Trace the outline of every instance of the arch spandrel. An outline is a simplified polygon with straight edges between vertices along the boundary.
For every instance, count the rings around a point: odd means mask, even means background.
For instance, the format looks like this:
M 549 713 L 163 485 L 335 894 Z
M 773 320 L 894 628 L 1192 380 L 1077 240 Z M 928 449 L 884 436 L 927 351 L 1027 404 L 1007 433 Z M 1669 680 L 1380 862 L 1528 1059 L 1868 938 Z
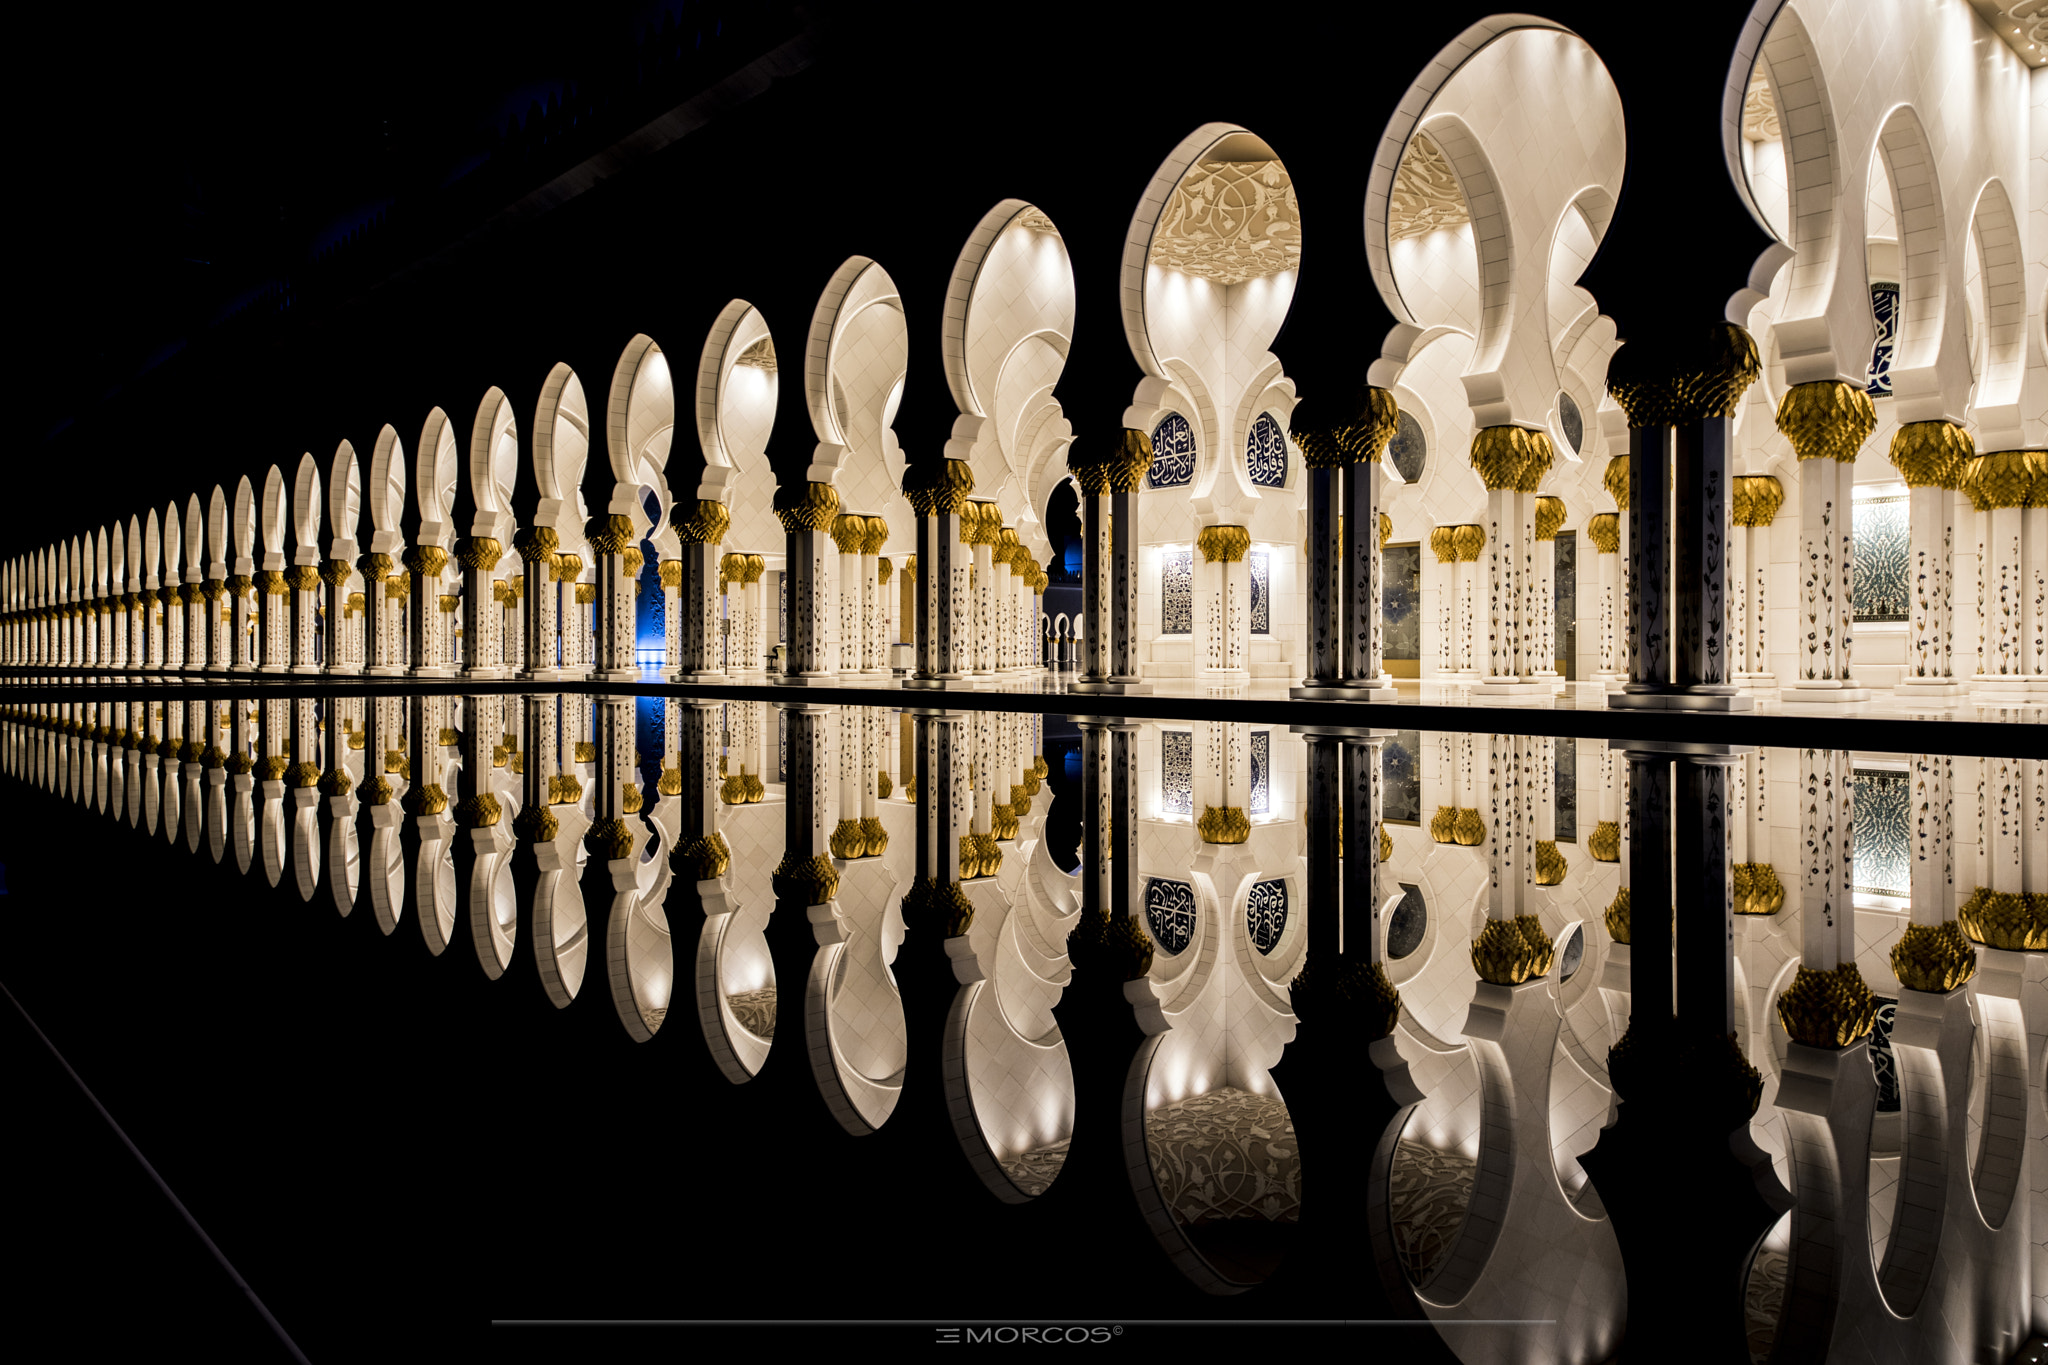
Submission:
M 1993 449 L 2030 444 L 2020 421 L 2019 406 L 2027 365 L 2025 269 L 2022 231 L 2004 184 L 1994 177 L 1982 185 L 1970 215 L 1967 251 L 1974 253 L 1979 308 L 1972 351 L 1975 385 L 1971 414 L 1983 426 L 1984 448 Z

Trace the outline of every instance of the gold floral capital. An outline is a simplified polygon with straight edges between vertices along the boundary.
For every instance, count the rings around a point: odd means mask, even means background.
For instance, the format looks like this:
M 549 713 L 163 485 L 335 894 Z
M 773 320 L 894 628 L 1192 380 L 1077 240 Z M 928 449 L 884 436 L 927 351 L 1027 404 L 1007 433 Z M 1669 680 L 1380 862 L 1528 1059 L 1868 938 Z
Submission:
M 1894 435 L 1890 449 L 1890 459 L 1909 487 L 1935 487 L 1951 490 L 1958 489 L 1966 465 L 1976 454 L 1973 440 L 1965 428 L 1945 420 L 1930 420 L 1903 424 Z
M 1909 924 L 1892 949 L 1889 960 L 1895 976 L 1905 988 L 1926 992 L 1944 993 L 1963 985 L 1975 975 L 1978 964 L 1977 953 L 1954 919 L 1938 925 Z
M 1957 922 L 1963 932 L 1976 942 L 2002 950 L 2034 952 L 2048 950 L 2048 894 L 2001 892 L 1979 886 L 1957 911 Z
M 1975 510 L 1982 512 L 2005 508 L 2019 508 L 2043 504 L 2048 494 L 2048 460 L 2042 452 L 2015 450 L 1978 455 L 1967 461 L 1960 482 L 1961 489 L 1970 499 Z
M 1244 560 L 1252 543 L 1248 528 L 1232 525 L 1203 526 L 1198 532 L 1196 541 L 1203 554 L 1206 563 L 1232 563 Z
M 1247 841 L 1250 831 L 1250 823 L 1246 812 L 1241 808 L 1230 806 L 1221 807 L 1205 806 L 1197 825 L 1197 831 L 1202 843 L 1223 845 L 1241 844 Z
M 1540 431 L 1522 427 L 1504 425 L 1484 428 L 1474 434 L 1471 446 L 1471 464 L 1489 491 L 1507 490 L 1534 492 L 1543 474 L 1551 468 L 1554 456 L 1548 437 Z
M 592 517 L 585 526 L 585 538 L 597 554 L 619 555 L 636 541 L 632 519 L 622 514 Z
M 1475 970 L 1482 980 L 1499 985 L 1510 986 L 1548 975 L 1555 960 L 1555 945 L 1535 916 L 1523 915 L 1510 920 L 1492 919 L 1485 924 L 1479 937 L 1471 942 L 1471 956 Z
M 467 569 L 488 572 L 496 567 L 503 555 L 503 547 L 494 537 L 466 537 L 457 541 L 454 558 Z
M 1458 561 L 1470 563 L 1478 560 L 1486 543 L 1486 534 L 1484 528 L 1476 524 L 1464 524 L 1452 528 L 1452 540 Z
M 513 538 L 513 546 L 522 561 L 530 563 L 547 563 L 552 561 L 559 549 L 559 535 L 553 527 L 537 526 L 524 529 L 516 533 Z
M 1837 1049 L 1846 1047 L 1870 1033 L 1876 1019 L 1877 1002 L 1853 960 L 1841 962 L 1831 970 L 1800 966 L 1792 985 L 1778 997 L 1777 1012 L 1787 1034 L 1796 1041 L 1811 1047 Z
M 1631 916 L 1630 887 L 1621 886 L 1604 913 L 1604 921 L 1612 940 L 1616 943 L 1627 945 L 1631 942 Z
M 774 498 L 773 511 L 786 533 L 804 530 L 822 531 L 828 530 L 838 512 L 840 504 L 838 490 L 830 484 L 807 482 L 802 484 L 778 486 Z
M 1623 344 L 1608 363 L 1607 392 L 1627 414 L 1631 428 L 1673 425 L 1713 417 L 1733 417 L 1745 393 L 1762 372 L 1755 340 L 1742 328 L 1726 322 L 1715 324 L 1691 341 L 1634 339 Z
M 1487 831 L 1485 823 L 1477 808 L 1461 808 L 1457 811 L 1453 827 L 1454 842 L 1461 846 L 1477 846 L 1485 841 Z
M 1568 872 L 1568 863 L 1553 840 L 1538 840 L 1535 846 L 1535 885 L 1547 887 L 1562 885 Z
M 1620 536 L 1618 515 L 1613 513 L 1599 513 L 1588 519 L 1587 533 L 1597 552 L 1603 554 L 1618 553 Z
M 1566 506 L 1561 498 L 1548 495 L 1541 495 L 1536 498 L 1535 513 L 1535 536 L 1538 541 L 1554 541 L 1557 535 L 1563 528 L 1568 515 Z
M 1381 461 L 1387 444 L 1399 427 L 1399 407 L 1391 391 L 1364 385 L 1359 391 L 1354 414 L 1345 420 L 1327 423 L 1321 420 L 1319 406 L 1312 404 L 1297 405 L 1290 420 L 1290 435 L 1310 469 L 1332 469 L 1352 464 Z
M 1456 526 L 1435 526 L 1430 531 L 1428 543 L 1439 564 L 1456 562 L 1458 557 L 1455 541 Z
M 1783 488 L 1778 479 L 1769 475 L 1742 475 L 1731 480 L 1731 512 L 1734 525 L 1746 527 L 1769 527 L 1784 502 Z
M 824 855 L 806 856 L 787 850 L 771 875 L 771 884 L 776 896 L 811 905 L 825 905 L 836 895 L 840 878 L 830 859 Z
M 721 501 L 707 500 L 695 500 L 688 502 L 679 502 L 671 513 L 671 523 L 681 540 L 686 543 L 720 545 L 731 524 L 731 512 Z
M 1779 406 L 1775 424 L 1792 444 L 1797 460 L 1829 459 L 1852 463 L 1877 422 L 1874 406 L 1864 388 L 1834 379 L 1795 385 L 1787 390 Z

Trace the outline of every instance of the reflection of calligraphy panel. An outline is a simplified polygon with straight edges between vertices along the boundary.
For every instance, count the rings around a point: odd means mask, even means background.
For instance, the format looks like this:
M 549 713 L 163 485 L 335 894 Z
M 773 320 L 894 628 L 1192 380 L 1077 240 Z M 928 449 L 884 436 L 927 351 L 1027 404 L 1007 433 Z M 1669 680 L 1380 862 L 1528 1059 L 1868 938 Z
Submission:
M 1251 551 L 1248 556 L 1250 585 L 1250 630 L 1252 634 L 1271 634 L 1271 572 L 1270 553 L 1265 551 Z
M 1192 781 L 1193 735 L 1191 731 L 1167 730 L 1162 732 L 1162 811 L 1167 814 L 1192 815 Z
M 1553 804 L 1555 838 L 1559 841 L 1577 841 L 1577 740 L 1561 737 L 1554 741 L 1554 771 Z
M 1162 552 L 1162 634 L 1191 635 L 1193 614 L 1192 549 L 1168 549 Z
M 1398 676 L 1418 676 L 1421 656 L 1420 608 L 1421 600 L 1421 548 L 1419 543 L 1386 546 L 1382 552 L 1382 590 L 1383 660 L 1412 661 L 1417 669 Z
M 1287 436 L 1270 414 L 1261 414 L 1252 426 L 1247 441 L 1246 461 L 1249 478 L 1254 486 L 1279 488 L 1286 486 L 1288 467 Z
M 1852 601 L 1854 620 L 1861 622 L 1902 622 L 1907 619 L 1910 597 L 1910 505 L 1907 496 L 1862 498 L 1853 502 L 1852 523 L 1853 552 L 1852 575 Z
M 1892 1037 L 1898 1003 L 1895 998 L 1877 997 L 1878 1007 L 1875 1024 L 1870 1035 L 1868 1053 L 1876 1082 L 1877 1096 L 1876 1111 L 1881 1112 L 1899 1112 L 1901 1108 L 1901 1093 Z
M 1425 466 L 1427 453 L 1427 440 L 1419 423 L 1410 413 L 1403 411 L 1399 416 L 1396 432 L 1389 442 L 1384 458 L 1395 467 L 1404 483 L 1413 484 L 1419 480 Z
M 1145 898 L 1145 909 L 1147 924 L 1154 942 L 1170 955 L 1185 951 L 1191 941 L 1195 925 L 1196 907 L 1193 889 L 1189 884 L 1155 878 L 1148 880 Z
M 1149 483 L 1154 488 L 1177 487 L 1191 483 L 1195 468 L 1195 441 L 1191 426 L 1185 418 L 1176 413 L 1170 413 L 1158 424 L 1152 435 L 1154 458 L 1149 473 Z
M 1421 813 L 1420 780 L 1420 731 L 1402 730 L 1386 741 L 1380 748 L 1382 811 L 1383 822 L 1404 825 L 1419 825 Z
M 1284 880 L 1271 880 L 1255 883 L 1249 895 L 1247 911 L 1247 931 L 1254 945 L 1262 955 L 1269 955 L 1280 941 L 1285 928 L 1288 910 L 1287 886 Z
M 1426 902 L 1419 888 L 1413 884 L 1401 883 L 1403 895 L 1389 920 L 1387 931 L 1386 955 L 1389 960 L 1400 960 L 1414 953 L 1422 945 L 1427 927 L 1427 911 Z
M 786 783 L 788 770 L 789 728 L 789 713 L 777 707 L 778 734 L 777 781 Z
M 1270 730 L 1253 731 L 1250 737 L 1251 786 L 1248 811 L 1253 815 L 1269 814 L 1271 807 L 1270 782 Z
M 1853 772 L 1853 847 L 1852 881 L 1855 891 L 1895 897 L 1910 896 L 1910 853 L 1911 777 L 1909 773 L 1886 770 L 1858 769 Z

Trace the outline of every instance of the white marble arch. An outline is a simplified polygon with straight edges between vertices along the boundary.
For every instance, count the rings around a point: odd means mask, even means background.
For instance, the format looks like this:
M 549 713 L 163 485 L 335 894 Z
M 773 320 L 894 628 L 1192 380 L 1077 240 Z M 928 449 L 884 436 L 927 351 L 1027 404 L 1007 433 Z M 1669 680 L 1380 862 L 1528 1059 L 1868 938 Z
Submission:
M 1976 384 L 1971 413 L 1983 427 L 1984 449 L 1994 450 L 2025 444 L 2026 436 L 2019 419 L 2019 407 L 2027 366 L 2027 310 L 2022 230 L 2004 183 L 1994 176 L 1981 185 L 1969 216 L 1970 241 L 1965 248 L 1966 288 L 1972 323 L 1971 361 Z
M 783 558 L 782 532 L 772 509 L 776 480 L 764 454 L 773 424 L 779 384 L 775 347 L 763 314 L 744 299 L 732 299 L 721 310 L 707 335 L 696 372 L 695 420 L 702 466 L 698 473 L 698 499 L 725 501 L 732 519 L 723 544 L 726 552 L 760 554 L 775 567 Z
M 419 518 L 416 544 L 450 549 L 453 538 L 448 522 L 452 514 L 461 471 L 455 434 L 447 414 L 438 406 L 428 413 L 416 451 L 413 491 Z
M 588 915 L 581 888 L 581 873 L 589 855 L 582 841 L 592 821 L 579 803 L 550 806 L 559 827 L 555 840 L 533 845 L 540 872 L 533 893 L 531 920 L 536 966 L 548 999 L 558 1008 L 566 1008 L 578 995 L 587 973 L 591 948 Z M 586 791 L 586 802 L 595 794 Z
M 901 489 L 905 459 L 892 426 L 901 398 L 911 344 L 898 290 L 887 270 L 865 256 L 851 256 L 834 271 L 813 312 L 806 341 L 804 368 L 805 401 L 818 441 L 807 476 L 810 482 L 829 483 L 838 489 L 842 512 L 883 516 L 890 524 L 882 554 L 910 553 L 916 536 Z M 836 641 L 837 613 L 827 613 Z
M 675 987 L 676 966 L 672 938 L 663 903 L 674 877 L 668 860 L 675 838 L 675 801 L 663 801 L 649 817 L 659 834 L 647 840 L 626 868 L 612 868 L 614 895 L 606 925 L 606 979 L 613 1008 L 628 1036 L 636 1042 L 650 1041 L 665 1021 Z
M 264 550 L 262 569 L 280 571 L 287 567 L 286 544 L 288 535 L 289 513 L 284 477 L 279 467 L 273 464 L 265 475 L 259 515 L 259 527 Z
M 570 552 L 583 542 L 583 527 L 588 515 L 581 485 L 591 443 L 591 425 L 587 398 L 579 377 L 569 365 L 559 362 L 550 369 L 536 407 L 532 440 L 531 463 L 538 499 L 529 525 L 555 529 L 562 552 Z
M 1004 199 L 984 214 L 957 258 L 949 281 L 941 343 L 949 387 L 961 415 L 947 444 L 947 458 L 965 460 L 973 471 L 977 496 L 996 498 L 1006 526 L 1014 528 L 1039 563 L 1052 553 L 1038 510 L 1052 487 L 1031 482 L 1071 442 L 1073 433 L 1053 392 L 1067 360 L 1076 309 L 1075 285 L 1065 244 L 1051 220 L 1024 200 Z
M 296 468 L 288 516 L 294 544 L 293 565 L 317 567 L 320 560 L 320 526 L 322 507 L 322 482 L 317 463 L 310 453 L 304 453 Z
M 358 583 L 356 564 L 362 504 L 362 475 L 353 444 L 344 438 L 331 458 L 327 482 L 328 560 L 348 565 L 348 574 L 326 593 L 326 669 L 335 672 L 359 672 L 363 665 L 358 642 L 363 638 L 364 622 L 346 611 L 347 600 Z M 365 593 L 365 609 L 370 605 Z
M 257 516 L 254 492 L 250 479 L 245 474 L 238 482 L 233 507 L 232 527 L 236 558 L 234 572 L 240 574 L 253 573 L 258 566 L 255 560 L 255 550 L 257 531 Z
M 1900 422 L 1960 415 L 1969 398 L 1973 375 L 1968 347 L 1962 242 L 1952 248 L 1937 165 L 1925 128 L 1913 104 L 1901 104 L 1889 113 L 1875 139 L 1871 184 L 1888 183 L 1899 236 L 1899 309 L 1891 372 L 1894 414 Z
M 1426 135 L 1442 149 L 1470 213 L 1473 261 L 1466 267 L 1457 252 L 1424 253 L 1406 249 L 1427 239 L 1387 245 L 1380 293 L 1398 320 L 1374 368 L 1373 383 L 1391 386 L 1429 327 L 1455 325 L 1475 337 L 1474 351 L 1464 382 L 1476 425 L 1552 426 L 1559 386 L 1552 273 L 1560 233 L 1584 228 L 1597 248 L 1625 169 L 1625 132 L 1619 96 L 1603 63 L 1582 39 L 1557 27 L 1529 26 L 1498 32 L 1468 46 L 1469 33 L 1424 69 L 1403 104 L 1420 112 L 1395 118 L 1403 150 L 1416 135 Z M 1368 197 L 1367 220 L 1386 238 L 1393 181 L 1376 167 Z M 1477 289 L 1445 289 L 1429 276 L 1469 267 Z
M 189 494 L 183 518 L 184 554 L 184 576 L 187 583 L 202 581 L 207 529 L 205 515 L 197 492 Z
M 393 426 L 385 424 L 379 431 L 373 447 L 366 484 L 367 503 L 372 529 L 370 552 L 397 556 L 403 549 L 402 527 L 407 483 L 405 455 L 401 438 Z
M 674 502 L 665 473 L 676 419 L 673 378 L 664 353 L 651 337 L 639 333 L 626 345 L 614 370 L 607 403 L 607 456 L 615 481 L 607 513 L 631 517 L 640 535 L 650 535 L 660 544 L 663 533 L 674 539 L 666 520 Z M 659 514 L 651 520 L 642 502 L 645 491 L 653 492 L 659 505 Z
M 833 1118 L 848 1132 L 858 1137 L 879 1130 L 892 1115 L 900 1097 L 908 1049 L 907 1029 L 891 968 L 906 933 L 899 902 L 910 877 L 915 825 L 906 810 L 879 805 L 878 814 L 891 834 L 888 852 L 878 858 L 834 861 L 841 873 L 832 924 L 816 926 L 822 942 L 812 960 L 805 993 L 805 1035 L 814 1079 Z
M 512 505 L 518 459 L 518 426 L 512 404 L 502 390 L 493 385 L 481 401 L 471 429 L 466 470 L 474 513 L 469 536 L 496 538 L 505 554 L 509 552 L 514 519 Z
M 776 903 L 770 876 L 784 845 L 782 786 L 776 783 L 762 802 L 722 808 L 719 825 L 733 853 L 727 891 L 720 897 L 706 897 L 706 916 L 697 944 L 695 990 L 700 1026 L 718 1069 L 732 1084 L 744 1084 L 759 1072 L 773 1043 L 772 1034 L 756 1033 L 734 1000 L 758 998 L 761 992 L 780 992 L 764 931 Z M 778 1024 L 786 1012 L 777 1008 Z

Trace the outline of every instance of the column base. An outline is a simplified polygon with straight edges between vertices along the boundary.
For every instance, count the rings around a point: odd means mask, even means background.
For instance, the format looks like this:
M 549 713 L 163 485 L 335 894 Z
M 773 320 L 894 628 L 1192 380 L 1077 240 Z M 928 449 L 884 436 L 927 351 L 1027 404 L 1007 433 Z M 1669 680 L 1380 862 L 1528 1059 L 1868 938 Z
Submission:
M 1737 693 L 1701 693 L 1674 690 L 1651 692 L 1617 692 L 1608 694 L 1607 701 L 1609 709 L 1627 709 L 1714 712 L 1746 712 L 1754 709 L 1754 697 Z
M 723 684 L 730 681 L 730 675 L 721 670 L 706 670 L 684 671 L 679 670 L 676 675 L 677 680 L 697 684 Z
M 643 674 L 638 669 L 608 669 L 595 671 L 591 676 L 596 680 L 618 682 L 638 682 L 642 680 Z M 468 676 L 484 677 L 488 675 L 477 674 Z
M 1471 684 L 1472 696 L 1483 697 L 1532 699 L 1554 695 L 1555 688 L 1552 681 L 1488 677 Z
M 383 665 L 371 665 L 364 668 L 363 673 L 368 676 L 386 677 L 391 676 L 405 676 L 406 670 L 402 667 Z
M 314 663 L 291 664 L 289 671 L 294 675 L 307 676 L 319 676 L 327 671 L 322 665 Z
M 772 685 L 795 687 L 837 687 L 840 683 L 840 675 L 825 673 L 798 673 L 792 674 L 771 675 L 769 680 Z
M 1733 676 L 1737 686 L 1754 691 L 1778 690 L 1779 684 L 1775 674 L 1767 672 L 1760 673 L 1738 673 Z
M 551 682 L 561 680 L 569 675 L 563 670 L 548 668 L 533 670 L 523 670 L 516 675 L 518 679 L 528 681 Z
M 1093 695 L 1149 695 L 1153 692 L 1151 686 L 1134 679 L 1129 680 L 1113 678 L 1108 680 L 1080 681 L 1069 684 L 1068 691 Z
M 1929 701 L 1950 701 L 1962 698 L 1968 690 L 1964 685 L 1953 678 L 1904 678 L 1894 688 L 1895 695 L 1898 699 L 1916 702 Z
M 906 689 L 927 690 L 974 690 L 974 684 L 963 674 L 941 674 L 928 678 L 903 677 L 900 685 Z
M 1781 700 L 1806 704 L 1849 704 L 1869 700 L 1872 694 L 1870 689 L 1853 685 L 1845 686 L 1830 684 L 1817 686 L 1796 682 L 1789 687 L 1781 690 Z
M 411 669 L 409 676 L 424 678 L 447 678 L 455 676 L 453 668 L 437 667 L 427 668 L 423 667 Z

